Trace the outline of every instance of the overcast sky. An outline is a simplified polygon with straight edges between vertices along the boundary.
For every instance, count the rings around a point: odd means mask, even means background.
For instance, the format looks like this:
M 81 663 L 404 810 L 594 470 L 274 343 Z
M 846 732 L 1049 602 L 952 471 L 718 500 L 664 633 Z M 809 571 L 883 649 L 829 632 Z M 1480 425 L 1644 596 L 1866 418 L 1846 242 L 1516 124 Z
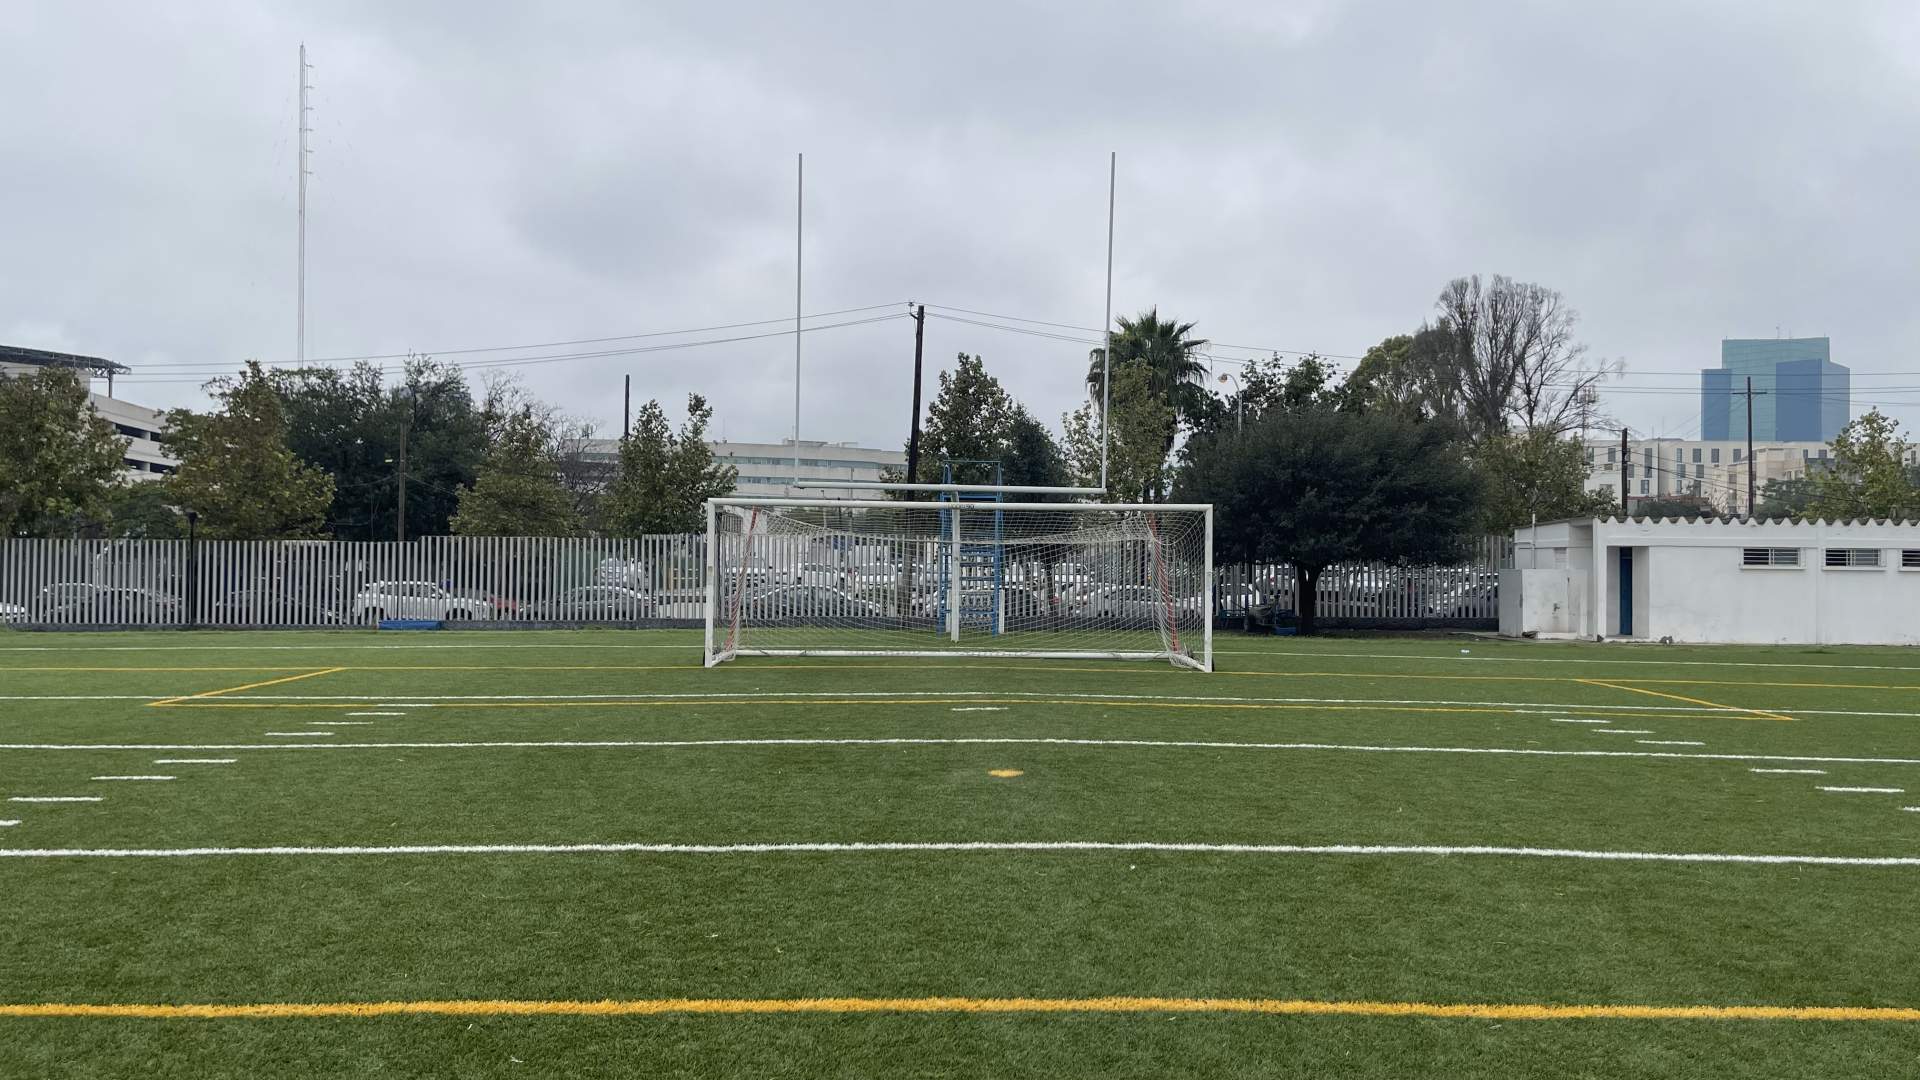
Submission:
M 308 243 L 310 358 L 423 351 L 470 363 L 776 332 L 781 325 L 505 353 L 453 352 L 790 318 L 794 300 L 794 153 L 806 152 L 805 309 L 832 323 L 904 313 L 907 300 L 1092 328 L 1102 316 L 1108 150 L 1119 151 L 1115 312 L 1157 305 L 1217 343 L 1348 356 L 1420 323 L 1450 276 L 1501 273 L 1558 288 L 1578 310 L 1593 354 L 1628 366 L 1606 405 L 1640 432 L 1695 435 L 1697 368 L 1716 365 L 1722 336 L 1826 335 L 1855 376 L 1855 405 L 1918 399 L 1920 334 L 1920 6 L 1912 3 L 990 3 L 558 3 L 98 4 L 28 0 L 6 5 L 0 51 L 0 342 L 102 355 L 135 367 L 119 396 L 157 406 L 198 404 L 200 379 L 248 358 L 287 364 L 295 356 L 295 50 L 306 41 L 314 68 Z M 514 367 L 536 393 L 618 434 L 621 376 L 677 413 L 689 390 L 708 394 L 727 438 L 778 440 L 792 428 L 792 336 Z M 897 446 L 905 437 L 913 324 L 896 319 L 806 334 L 802 436 Z M 971 351 L 1049 423 L 1080 400 L 1086 345 L 930 318 L 929 368 Z

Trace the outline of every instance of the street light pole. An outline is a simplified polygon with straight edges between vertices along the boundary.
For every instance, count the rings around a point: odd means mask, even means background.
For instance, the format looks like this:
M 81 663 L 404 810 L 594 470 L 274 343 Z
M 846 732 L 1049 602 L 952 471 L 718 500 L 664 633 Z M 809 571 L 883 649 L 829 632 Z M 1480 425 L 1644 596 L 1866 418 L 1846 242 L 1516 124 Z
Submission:
M 1236 435 L 1244 434 L 1244 392 L 1239 379 L 1230 373 L 1221 372 L 1218 377 L 1218 381 L 1223 384 L 1231 382 L 1235 390 L 1235 400 L 1237 412 Z

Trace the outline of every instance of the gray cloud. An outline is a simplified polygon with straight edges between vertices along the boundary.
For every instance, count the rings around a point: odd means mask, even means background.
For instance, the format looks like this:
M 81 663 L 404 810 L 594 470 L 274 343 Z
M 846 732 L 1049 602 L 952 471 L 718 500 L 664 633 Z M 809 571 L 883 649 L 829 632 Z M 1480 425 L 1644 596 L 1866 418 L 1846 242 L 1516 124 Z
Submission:
M 315 62 L 315 172 L 310 201 L 310 355 L 330 356 L 552 341 L 782 317 L 792 305 L 792 153 L 808 152 L 807 309 L 818 311 L 915 300 L 1092 326 L 1101 309 L 1106 151 L 1121 152 L 1115 306 L 1123 313 L 1156 303 L 1219 342 L 1349 355 L 1420 322 L 1449 276 L 1501 272 L 1559 287 L 1580 310 L 1595 355 L 1625 359 L 1631 373 L 1609 404 L 1637 429 L 1687 434 L 1697 419 L 1689 375 L 1716 362 L 1719 337 L 1828 333 L 1863 402 L 1910 400 L 1920 315 L 1912 177 L 1920 174 L 1920 21 L 1909 4 L 1738 3 L 1579 5 L 1352 3 L 1142 5 L 438 4 L 118 6 L 47 2 L 17 12 L 0 72 L 0 236 L 0 329 L 12 342 L 107 354 L 139 369 L 122 393 L 160 405 L 196 402 L 198 373 L 248 358 L 292 359 L 294 46 L 305 39 Z M 522 368 L 533 389 L 608 428 L 617 426 L 619 377 L 666 401 L 707 392 L 729 436 L 779 438 L 790 425 L 792 341 L 774 339 Z M 805 435 L 892 445 L 903 437 L 912 326 L 896 321 L 808 335 Z M 1085 346 L 933 320 L 929 357 L 976 351 L 1043 417 L 1076 404 Z

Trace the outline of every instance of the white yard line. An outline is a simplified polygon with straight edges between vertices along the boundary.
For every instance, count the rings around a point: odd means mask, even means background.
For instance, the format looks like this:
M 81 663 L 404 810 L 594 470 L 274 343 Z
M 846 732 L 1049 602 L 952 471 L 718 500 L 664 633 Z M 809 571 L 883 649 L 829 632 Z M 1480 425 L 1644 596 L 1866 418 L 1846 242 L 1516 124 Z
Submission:
M 405 715 L 404 713 L 391 711 L 362 711 L 358 712 L 350 712 L 346 714 L 350 717 L 392 717 Z
M 1712 708 L 1660 703 L 1644 705 L 1486 701 L 1439 699 L 1371 699 L 1017 691 L 882 691 L 852 690 L 838 691 L 587 694 L 513 694 L 420 696 L 407 705 L 384 703 L 377 708 L 426 708 L 461 702 L 630 701 L 652 702 L 781 699 L 913 698 L 939 704 L 981 697 L 1085 701 L 1093 705 L 1106 701 L 1155 701 L 1298 704 L 1455 706 L 1508 709 L 1520 715 L 1562 712 L 1691 713 L 1704 717 L 1729 716 L 1748 719 L 1757 711 L 1785 712 L 1793 715 L 1920 719 L 1920 712 L 1803 709 L 1798 707 L 1770 706 L 1754 709 L 1731 707 Z M 247 694 L 221 699 L 230 702 L 368 702 L 368 695 Z M 138 695 L 0 695 L 0 701 L 114 700 L 141 701 L 174 700 L 178 694 L 142 694 Z M 370 712 L 346 715 L 405 715 L 400 713 Z
M 8 802 L 19 803 L 51 804 L 56 803 L 90 803 L 104 801 L 103 797 L 95 796 L 15 796 L 9 797 Z
M 21 819 L 0 819 L 0 827 L 11 827 L 21 825 Z
M 173 781 L 177 777 L 170 775 L 100 775 L 90 778 L 94 781 L 139 781 L 143 782 L 152 781 Z
M 289 732 L 270 731 L 262 733 L 266 737 L 323 737 L 335 734 L 329 731 L 311 731 Z
M 311 721 L 312 726 L 321 727 L 354 726 L 368 726 L 372 725 L 373 721 L 358 721 L 349 720 L 345 721 Z
M 1596 728 L 1594 733 L 1609 734 L 1629 734 L 1638 735 L 1655 733 L 1648 729 L 1624 729 L 1610 728 L 1602 729 Z
M 1612 722 L 1611 720 L 1594 718 L 1552 718 L 1549 722 L 1576 724 L 1594 725 L 1597 724 L 1607 724 Z
M 1758 774 L 1787 774 L 1810 775 L 1825 775 L 1827 770 L 1819 769 L 1777 768 L 1750 768 L 1750 772 Z
M 1897 794 L 1905 792 L 1903 788 L 1874 787 L 1825 786 L 1820 786 L 1819 790 L 1832 793 L 1868 793 Z
M 611 740 L 371 741 L 344 743 L 119 744 L 25 743 L 0 744 L 0 751 L 86 752 L 91 751 L 274 751 L 420 749 L 694 749 L 729 747 L 1039 746 L 1145 749 L 1177 749 L 1445 754 L 1572 758 L 1844 764 L 1920 765 L 1920 758 L 1895 758 L 1609 750 L 1559 750 L 1530 748 L 1185 740 L 1144 740 L 1041 737 L 903 737 L 895 738 L 780 738 L 684 740 Z
M 153 760 L 153 764 L 229 764 L 234 763 L 239 759 L 233 758 L 162 758 Z
M 1604 861 L 1871 867 L 1920 867 L 1920 857 L 1624 851 L 1468 845 L 1398 845 L 1342 844 L 1318 845 L 1132 841 L 941 841 L 932 842 L 793 842 L 707 844 L 612 842 L 515 844 L 432 844 L 376 846 L 265 846 L 237 847 L 0 849 L 0 858 L 170 858 L 254 856 L 367 856 L 601 854 L 719 855 L 812 854 L 899 854 L 1008 852 L 1137 852 L 1190 854 L 1348 856 L 1486 856 Z
M 1702 746 L 1707 745 L 1702 741 L 1676 740 L 1659 740 L 1635 739 L 1636 743 L 1647 745 L 1692 746 Z
M 970 707 L 954 707 L 949 710 L 955 712 L 1005 711 L 1009 711 L 1006 707 L 992 706 L 974 706 Z

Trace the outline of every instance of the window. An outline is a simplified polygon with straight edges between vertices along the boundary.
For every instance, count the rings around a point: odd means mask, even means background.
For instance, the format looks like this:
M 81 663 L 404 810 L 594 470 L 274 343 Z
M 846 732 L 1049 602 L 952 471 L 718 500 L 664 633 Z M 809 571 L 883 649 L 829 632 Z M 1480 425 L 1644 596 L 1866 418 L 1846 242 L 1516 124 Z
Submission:
M 1742 462 L 1742 455 L 1743 451 L 1739 448 L 1735 448 L 1732 453 L 1732 459 L 1735 464 Z
M 1800 550 L 1793 548 L 1743 548 L 1742 553 L 1742 565 L 1748 567 L 1798 567 Z
M 1818 458 L 1825 461 L 1829 456 L 1828 448 L 1819 449 Z
M 1903 549 L 1901 553 L 1901 569 L 1920 569 L 1920 549 Z
M 1721 449 L 1716 447 L 1710 449 L 1710 463 L 1717 464 L 1721 463 Z
M 1881 564 L 1881 552 L 1877 549 L 1841 548 L 1843 549 L 1826 549 L 1824 553 L 1826 568 L 1878 568 Z
M 1691 459 L 1693 463 L 1697 465 L 1701 463 L 1702 457 L 1702 453 L 1701 448 L 1696 447 L 1692 449 Z
M 1617 452 L 1615 448 L 1609 447 L 1606 454 L 1606 464 L 1613 465 L 1617 463 Z
M 1642 496 L 1649 494 L 1649 481 L 1643 478 L 1639 483 L 1639 491 Z
M 1642 460 L 1644 467 L 1650 471 L 1653 469 L 1653 449 L 1645 446 L 1642 450 Z
M 1591 447 L 1587 447 L 1585 451 L 1585 460 L 1590 467 L 1595 462 L 1595 450 Z
M 1632 479 L 1635 474 L 1635 466 L 1629 461 L 1624 464 L 1624 474 L 1627 479 Z

